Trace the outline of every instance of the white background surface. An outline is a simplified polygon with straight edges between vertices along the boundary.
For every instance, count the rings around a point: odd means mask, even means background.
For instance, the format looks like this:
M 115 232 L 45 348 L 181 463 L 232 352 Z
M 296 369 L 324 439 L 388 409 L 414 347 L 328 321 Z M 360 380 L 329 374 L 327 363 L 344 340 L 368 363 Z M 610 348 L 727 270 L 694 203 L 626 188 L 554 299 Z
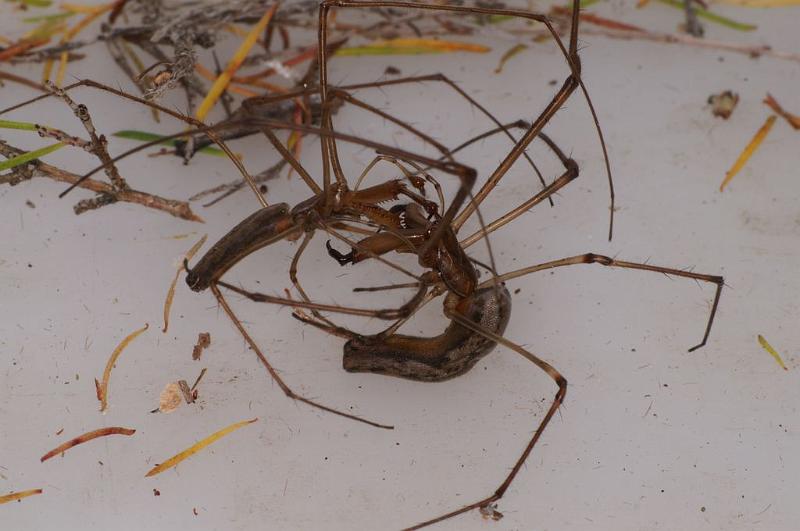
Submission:
M 119 204 L 76 217 L 70 208 L 85 192 L 58 200 L 62 185 L 38 179 L 0 191 L 0 492 L 42 487 L 45 494 L 0 508 L 3 529 L 392 529 L 413 524 L 484 497 L 496 488 L 534 429 L 556 389 L 550 380 L 526 361 L 501 347 L 461 379 L 433 385 L 341 371 L 341 342 L 292 320 L 289 309 L 234 302 L 259 342 L 292 387 L 329 405 L 397 426 L 392 432 L 373 429 L 291 402 L 270 380 L 208 293 L 194 294 L 180 281 L 168 334 L 160 333 L 162 302 L 179 257 L 205 232 L 213 242 L 258 205 L 245 191 L 211 209 L 194 206 L 206 224 L 185 222 L 135 205 Z M 583 38 L 584 76 L 603 124 L 614 168 L 619 208 L 614 242 L 605 242 L 608 201 L 599 148 L 585 105 L 577 95 L 546 130 L 581 164 L 581 177 L 557 196 L 555 209 L 541 205 L 492 238 L 500 271 L 589 251 L 724 276 L 727 284 L 708 346 L 689 355 L 686 350 L 702 336 L 714 287 L 652 274 L 581 265 L 514 281 L 514 311 L 506 335 L 556 365 L 571 383 L 566 402 L 500 505 L 504 520 L 487 523 L 476 511 L 439 525 L 439 529 L 543 530 L 594 529 L 797 529 L 799 519 L 798 317 L 800 217 L 796 133 L 780 119 L 764 145 L 722 195 L 717 188 L 726 171 L 769 113 L 761 100 L 769 90 L 790 110 L 800 111 L 798 64 L 667 45 Z M 332 78 L 337 83 L 380 78 L 388 61 L 408 75 L 444 71 L 504 120 L 533 117 L 567 69 L 550 45 L 536 45 L 510 62 L 502 76 L 491 73 L 510 42 L 486 38 L 491 54 L 334 60 Z M 490 126 L 443 87 L 418 85 L 403 90 L 359 93 L 453 146 Z M 180 199 L 236 176 L 225 160 L 199 156 L 186 168 L 176 159 L 136 156 L 121 167 L 133 187 Z M 304 285 L 317 300 L 342 300 L 352 286 L 388 280 L 383 268 L 341 269 L 324 254 L 323 237 L 318 235 L 300 270 Z M 795 52 L 797 9 L 758 11 L 718 8 L 722 12 L 760 24 L 752 35 L 705 25 L 711 39 L 768 44 Z M 177 123 L 152 124 L 148 111 L 84 89 L 73 97 L 89 105 L 99 130 L 109 133 L 124 127 L 175 132 Z M 294 246 L 283 243 L 244 262 L 229 278 L 278 294 L 290 284 L 286 272 Z M 259 420 L 155 479 L 143 475 L 152 466 L 229 423 L 255 417 Z M 198 403 L 168 415 L 151 413 L 166 382 L 193 379 L 206 366 Z M 677 11 L 655 5 L 642 12 L 614 1 L 596 12 L 670 32 L 680 18 Z M 117 342 L 147 322 L 151 328 L 123 353 L 111 377 L 109 412 L 100 415 L 93 386 Z M 138 429 L 135 436 L 101 438 L 40 465 L 38 457 L 65 440 L 86 431 L 114 424 Z M 522 171 L 497 190 L 484 210 L 489 220 L 536 190 Z M 55 102 L 20 110 L 7 118 L 43 122 L 83 133 L 63 105 Z M 408 139 L 355 112 L 343 111 L 336 119 L 342 129 L 407 145 Z M 91 62 L 76 63 L 69 74 L 129 85 L 100 47 Z M 712 117 L 705 103 L 711 92 L 738 91 L 742 100 L 729 122 Z M 294 203 L 308 195 L 296 178 L 270 183 L 270 200 Z M 234 145 L 254 172 L 276 157 L 255 140 Z M 488 141 L 468 155 L 484 174 L 509 145 Z M 82 152 L 60 152 L 47 159 L 79 173 L 97 164 Z M 760 332 L 781 352 L 791 371 L 783 372 L 755 339 Z M 441 329 L 438 303 L 410 331 Z M 200 331 L 211 332 L 212 345 L 196 363 L 190 355 Z M 0 91 L 3 107 L 24 98 L 24 91 L 10 84 Z M 371 155 L 359 150 L 344 160 L 355 175 Z M 317 143 L 309 138 L 304 149 L 310 170 L 317 168 Z M 134 144 L 112 139 L 112 154 Z M 23 146 L 41 146 L 39 138 L 26 137 Z M 14 24 L 5 4 L 3 28 Z M 20 72 L 36 79 L 38 67 Z

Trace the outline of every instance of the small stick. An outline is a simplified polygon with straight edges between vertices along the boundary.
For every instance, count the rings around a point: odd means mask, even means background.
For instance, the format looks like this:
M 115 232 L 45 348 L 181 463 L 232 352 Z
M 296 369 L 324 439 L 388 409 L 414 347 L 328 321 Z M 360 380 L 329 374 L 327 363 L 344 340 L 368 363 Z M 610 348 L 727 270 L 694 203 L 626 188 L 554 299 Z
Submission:
M 113 195 L 115 201 L 128 202 L 163 211 L 173 216 L 190 221 L 203 222 L 202 218 L 193 213 L 190 206 L 187 202 L 170 199 L 131 189 L 116 192 L 111 184 L 90 179 L 85 179 L 76 186 L 105 195 Z M 38 160 L 29 164 L 34 169 L 34 176 L 49 178 L 56 181 L 75 185 L 81 180 L 81 176 L 67 171 Z M 0 141 L 0 155 L 11 158 L 26 152 L 4 143 Z M 19 180 L 19 176 L 12 175 L 0 175 L 0 184 L 16 184 Z M 78 210 L 76 204 L 76 213 L 82 213 Z

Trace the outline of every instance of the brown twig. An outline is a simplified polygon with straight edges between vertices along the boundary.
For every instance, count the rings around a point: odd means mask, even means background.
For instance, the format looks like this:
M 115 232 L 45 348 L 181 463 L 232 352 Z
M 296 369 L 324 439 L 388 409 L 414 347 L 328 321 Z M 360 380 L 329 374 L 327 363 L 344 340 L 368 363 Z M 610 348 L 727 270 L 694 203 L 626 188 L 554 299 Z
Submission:
M 113 187 L 107 183 L 90 179 L 86 180 L 80 183 L 79 187 L 98 193 L 114 197 L 115 201 L 134 203 L 149 208 L 160 210 L 179 218 L 191 221 L 203 222 L 203 219 L 193 213 L 190 206 L 187 202 L 170 199 L 131 189 L 116 192 Z M 40 161 L 35 161 L 28 164 L 26 168 L 34 170 L 32 176 L 43 176 L 61 182 L 72 184 L 76 183 L 81 177 L 75 174 Z M 7 158 L 19 155 L 25 151 L 0 142 L 0 154 Z M 16 184 L 24 179 L 14 172 L 4 175 L 0 175 L 0 184 Z

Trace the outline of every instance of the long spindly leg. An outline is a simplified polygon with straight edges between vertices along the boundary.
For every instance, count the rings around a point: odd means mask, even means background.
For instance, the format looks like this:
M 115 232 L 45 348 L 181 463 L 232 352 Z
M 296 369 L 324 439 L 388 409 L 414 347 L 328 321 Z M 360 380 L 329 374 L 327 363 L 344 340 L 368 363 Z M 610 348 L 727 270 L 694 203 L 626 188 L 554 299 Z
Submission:
M 560 372 L 551 365 L 526 349 L 456 313 L 445 310 L 447 317 L 478 334 L 485 337 L 514 351 L 533 363 L 548 375 L 556 384 L 558 389 L 547 411 L 521 454 L 508 474 L 492 495 L 435 518 L 420 523 L 408 528 L 404 531 L 414 530 L 426 527 L 475 509 L 488 509 L 493 512 L 492 504 L 500 499 L 505 493 L 519 472 L 555 413 L 563 402 L 567 392 L 567 380 Z
M 298 266 L 300 258 L 310 242 L 313 238 L 314 232 L 306 232 L 292 260 L 289 271 L 289 276 L 292 283 L 298 292 L 303 301 L 310 304 L 312 302 L 299 282 L 297 275 Z M 312 315 L 319 320 L 331 326 L 334 326 L 332 322 L 320 314 L 318 310 L 310 308 Z
M 349 85 L 336 88 L 336 95 L 346 90 L 353 90 L 367 88 L 380 88 L 394 85 L 427 82 L 441 82 L 453 90 L 495 124 L 496 128 L 490 134 L 480 135 L 449 151 L 447 155 L 451 156 L 465 147 L 489 135 L 502 132 L 509 138 L 512 143 L 516 144 L 518 140 L 511 132 L 511 128 L 516 127 L 525 122 L 518 121 L 508 125 L 503 124 L 484 106 L 458 86 L 455 82 L 442 73 L 428 75 L 407 77 L 396 79 Z M 547 186 L 544 177 L 538 167 L 526 151 L 523 151 L 523 156 L 536 174 L 542 186 Z M 364 103 L 348 100 L 355 104 L 372 111 L 377 114 L 393 121 L 399 122 L 396 118 L 386 115 L 386 113 Z M 529 124 L 525 123 L 525 129 L 530 128 Z M 400 122 L 403 127 L 408 128 L 404 123 Z M 416 134 L 416 130 L 411 130 Z M 352 95 L 348 96 L 353 99 Z M 552 200 L 550 201 L 552 207 Z
M 527 212 L 537 204 L 550 197 L 570 182 L 578 177 L 579 171 L 577 163 L 565 155 L 555 143 L 542 133 L 540 136 L 557 155 L 566 169 L 564 173 L 549 185 L 529 199 L 492 222 L 487 224 L 471 235 L 460 241 L 462 247 L 466 248 Z
M 700 343 L 690 348 L 689 353 L 705 345 L 709 336 L 718 306 L 724 282 L 723 276 L 700 274 L 689 271 L 646 264 L 617 260 L 607 256 L 591 253 L 587 253 L 527 267 L 500 275 L 483 283 L 479 287 L 484 287 L 496 282 L 502 282 L 535 272 L 554 268 L 579 264 L 598 264 L 606 266 L 654 272 L 712 283 L 716 285 L 716 291 L 704 334 Z
M 562 106 L 576 88 L 581 88 L 589 106 L 602 147 L 608 176 L 611 199 L 609 229 L 609 240 L 613 230 L 614 197 L 610 166 L 604 140 L 597 116 L 590 98 L 580 76 L 580 60 L 578 56 L 577 45 L 580 7 L 579 0 L 573 0 L 571 25 L 568 50 L 547 16 L 518 10 L 500 9 L 485 7 L 470 7 L 385 0 L 323 0 L 320 5 L 319 18 L 319 57 L 320 91 L 323 105 L 328 99 L 327 49 L 327 19 L 330 8 L 366 8 L 387 7 L 428 10 L 472 14 L 499 15 L 518 17 L 541 23 L 546 27 L 570 67 L 570 74 L 565 80 L 562 86 L 519 141 L 495 170 L 465 209 L 453 219 L 453 228 L 457 231 L 488 195 L 553 116 Z M 461 203 L 457 203 L 457 208 L 461 208 Z
M 307 404 L 313 407 L 347 418 L 376 427 L 386 429 L 393 429 L 393 426 L 378 423 L 350 414 L 328 407 L 296 393 L 286 384 L 264 355 L 258 345 L 252 338 L 239 320 L 215 283 L 212 283 L 210 288 L 220 305 L 248 344 L 256 354 L 273 379 L 280 387 L 287 397 Z

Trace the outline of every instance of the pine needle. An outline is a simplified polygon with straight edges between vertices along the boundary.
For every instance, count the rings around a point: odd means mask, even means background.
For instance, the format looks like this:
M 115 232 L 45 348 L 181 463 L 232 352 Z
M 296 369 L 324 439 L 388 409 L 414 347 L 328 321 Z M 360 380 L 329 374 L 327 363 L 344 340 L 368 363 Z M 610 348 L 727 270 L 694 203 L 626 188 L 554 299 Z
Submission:
M 163 462 L 153 467 L 144 477 L 150 477 L 158 474 L 175 466 L 221 438 L 240 428 L 259 420 L 256 418 L 251 420 L 239 422 L 231 425 L 209 436 L 183 451 Z
M 392 55 L 409 55 L 456 52 L 462 51 L 466 52 L 483 53 L 489 52 L 491 48 L 482 45 L 465 42 L 449 41 L 434 39 L 404 38 L 397 38 L 388 40 L 379 40 L 364 46 L 340 48 L 334 54 L 338 56 Z
M 33 489 L 29 490 L 11 493 L 7 495 L 0 496 L 0 504 L 6 503 L 19 500 L 31 496 L 40 494 L 44 491 L 41 489 Z
M 149 325 L 145 324 L 143 328 L 135 331 L 122 340 L 113 352 L 106 365 L 101 382 L 95 381 L 98 398 L 101 403 L 100 412 L 107 410 L 108 387 L 111 371 L 123 350 L 137 337 L 148 329 Z
M 175 289 L 180 273 L 183 269 L 183 262 L 178 267 L 167 293 L 164 305 L 163 318 L 164 316 L 164 325 L 161 332 L 167 333 L 169 322 L 169 315 L 174 297 Z M 204 235 L 200 240 L 193 245 L 185 255 L 185 262 L 191 261 L 191 260 L 197 252 L 207 240 L 207 235 Z
M 770 115 L 762 126 L 758 131 L 739 156 L 735 163 L 727 173 L 723 181 L 720 186 L 720 192 L 722 192 L 726 186 L 732 179 L 744 166 L 752 155 L 763 141 L 771 129 L 777 117 L 776 115 Z
M 60 142 L 55 144 L 21 154 L 6 160 L 0 163 L 0 171 L 14 168 L 14 167 L 22 165 L 40 158 L 45 155 L 62 148 L 65 144 Z
M 251 49 L 265 29 L 271 20 L 278 6 L 277 1 L 265 13 L 259 21 L 250 31 L 227 65 L 223 72 L 219 75 L 201 104 L 197 109 L 196 116 L 197 120 L 203 120 L 229 84 L 231 79 L 243 62 Z
M 758 340 L 760 344 L 776 361 L 786 372 L 790 369 L 786 366 L 778 352 L 772 347 L 762 335 L 758 335 Z

